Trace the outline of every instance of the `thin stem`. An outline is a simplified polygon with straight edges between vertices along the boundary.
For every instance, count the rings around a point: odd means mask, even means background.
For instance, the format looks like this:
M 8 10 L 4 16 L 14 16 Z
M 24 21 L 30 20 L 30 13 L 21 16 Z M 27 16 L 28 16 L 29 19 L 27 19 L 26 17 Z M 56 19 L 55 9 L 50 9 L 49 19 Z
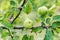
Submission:
M 24 29 L 25 27 L 24 26 L 20 26 L 18 27 L 16 26 L 12 29 Z M 50 28 L 52 26 L 42 26 L 41 27 L 45 28 Z M 3 29 L 8 29 L 6 27 L 2 26 L 0 27 Z M 29 29 L 37 28 L 37 27 L 33 27 Z M 37 26 L 39 27 L 40 27 L 40 26 Z
M 8 28 L 9 35 L 11 36 L 12 40 L 13 40 L 13 37 L 11 32 Z
M 20 14 L 22 10 L 22 8 L 27 1 L 28 0 L 24 0 L 22 5 L 18 8 L 20 11 L 17 15 L 13 20 L 11 23 L 11 24 L 17 19 Z

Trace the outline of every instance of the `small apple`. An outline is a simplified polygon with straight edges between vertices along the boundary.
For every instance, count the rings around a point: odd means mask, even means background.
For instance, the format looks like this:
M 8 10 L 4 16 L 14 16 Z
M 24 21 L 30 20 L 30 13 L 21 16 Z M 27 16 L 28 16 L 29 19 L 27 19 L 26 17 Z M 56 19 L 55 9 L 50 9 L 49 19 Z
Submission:
M 40 6 L 42 7 L 38 8 L 38 13 L 41 15 L 46 15 L 48 10 L 49 9 L 45 6 Z
M 24 22 L 24 27 L 27 28 L 32 28 L 33 24 L 33 21 L 29 19 L 26 19 Z

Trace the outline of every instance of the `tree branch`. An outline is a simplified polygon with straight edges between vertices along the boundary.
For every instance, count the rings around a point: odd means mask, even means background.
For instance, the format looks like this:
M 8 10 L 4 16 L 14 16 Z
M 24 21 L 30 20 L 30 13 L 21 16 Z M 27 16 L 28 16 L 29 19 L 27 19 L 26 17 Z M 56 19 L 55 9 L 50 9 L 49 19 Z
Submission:
M 7 29 L 9 33 L 9 34 L 13 40 L 13 37 L 11 31 L 8 29 Z
M 18 8 L 20 11 L 17 15 L 12 21 L 11 24 L 17 19 L 20 14 L 22 10 L 22 8 L 27 1 L 28 0 L 24 0 L 22 5 Z
M 16 26 L 12 29 L 24 29 L 24 27 L 23 26 L 17 27 Z M 2 26 L 0 28 L 4 29 L 8 29 L 6 27 Z M 37 27 L 33 27 L 29 29 L 35 28 Z
M 25 27 L 24 26 L 20 26 L 18 27 L 16 26 L 13 29 L 24 29 Z M 48 27 L 48 26 L 40 26 L 44 28 L 47 29 L 47 28 L 50 28 L 51 26 Z M 2 28 L 2 29 L 7 29 L 6 27 L 2 26 L 0 28 Z M 37 28 L 37 27 L 33 27 L 29 29 Z M 39 27 L 39 26 L 38 26 Z

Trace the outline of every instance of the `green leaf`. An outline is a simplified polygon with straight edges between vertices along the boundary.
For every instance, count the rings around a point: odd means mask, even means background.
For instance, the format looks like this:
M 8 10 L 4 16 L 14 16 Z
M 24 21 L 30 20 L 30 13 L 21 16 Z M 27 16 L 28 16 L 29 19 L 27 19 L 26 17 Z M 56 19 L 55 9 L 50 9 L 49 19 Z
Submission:
M 19 40 L 19 36 L 15 35 L 14 38 L 14 40 Z
M 29 39 L 27 35 L 24 35 L 22 39 L 23 40 L 28 40 Z
M 32 31 L 35 32 L 40 32 L 44 29 L 41 27 L 36 27 L 38 28 L 33 28 Z
M 46 34 L 44 40 L 53 40 L 52 30 L 50 29 L 46 29 Z
M 54 17 L 53 15 L 53 20 L 58 21 L 60 21 L 60 15 L 55 15 Z
M 3 31 L 1 27 L 0 28 L 0 33 L 2 33 L 2 31 Z
M 6 11 L 0 10 L 0 21 L 2 21 L 5 17 Z
M 18 4 L 19 3 L 23 0 L 18 0 Z
M 49 25 L 51 18 L 47 18 L 46 21 L 47 25 L 48 23 Z
M 30 35 L 29 40 L 34 40 L 34 36 L 32 35 Z
M 7 20 L 3 20 L 2 23 L 5 27 L 11 30 L 12 28 L 13 30 L 13 25 L 8 21 Z
M 59 33 L 60 33 L 60 28 L 56 28 L 56 32 Z
M 60 0 L 56 0 L 56 5 L 59 6 L 60 6 Z
M 9 36 L 9 32 L 7 32 L 6 30 L 2 32 L 2 38 Z
M 55 28 L 60 27 L 60 22 L 58 21 L 52 23 L 52 28 Z
M 15 1 L 11 0 L 10 3 L 11 5 L 15 5 L 16 4 Z
M 57 6 L 60 6 L 60 3 L 56 3 Z
M 30 1 L 29 0 L 23 8 L 23 11 L 28 14 L 32 11 L 32 5 Z

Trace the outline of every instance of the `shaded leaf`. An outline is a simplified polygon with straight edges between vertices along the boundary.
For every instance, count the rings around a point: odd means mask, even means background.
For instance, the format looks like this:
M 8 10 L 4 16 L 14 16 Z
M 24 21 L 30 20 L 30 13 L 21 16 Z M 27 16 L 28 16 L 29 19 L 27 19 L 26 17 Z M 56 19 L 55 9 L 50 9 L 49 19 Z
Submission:
M 55 15 L 54 17 L 53 15 L 53 20 L 58 21 L 60 21 L 60 15 Z
M 41 27 L 36 27 L 38 28 L 33 28 L 32 31 L 35 32 L 40 32 L 44 29 Z
M 52 23 L 52 28 L 55 28 L 60 27 L 60 22 L 58 21 Z
M 46 21 L 47 24 L 49 24 L 51 19 L 49 18 L 47 18 Z
M 30 35 L 29 40 L 34 40 L 34 36 L 32 35 Z
M 29 39 L 27 35 L 24 35 L 22 38 L 22 40 L 28 40 Z
M 2 33 L 2 31 L 3 31 L 1 27 L 0 28 L 0 33 Z
M 29 0 L 23 8 L 23 11 L 28 14 L 32 11 L 32 5 L 30 1 Z
M 53 40 L 52 30 L 50 29 L 46 29 L 46 32 L 44 40 Z
M 11 0 L 10 3 L 11 5 L 15 5 L 16 4 L 15 1 Z

